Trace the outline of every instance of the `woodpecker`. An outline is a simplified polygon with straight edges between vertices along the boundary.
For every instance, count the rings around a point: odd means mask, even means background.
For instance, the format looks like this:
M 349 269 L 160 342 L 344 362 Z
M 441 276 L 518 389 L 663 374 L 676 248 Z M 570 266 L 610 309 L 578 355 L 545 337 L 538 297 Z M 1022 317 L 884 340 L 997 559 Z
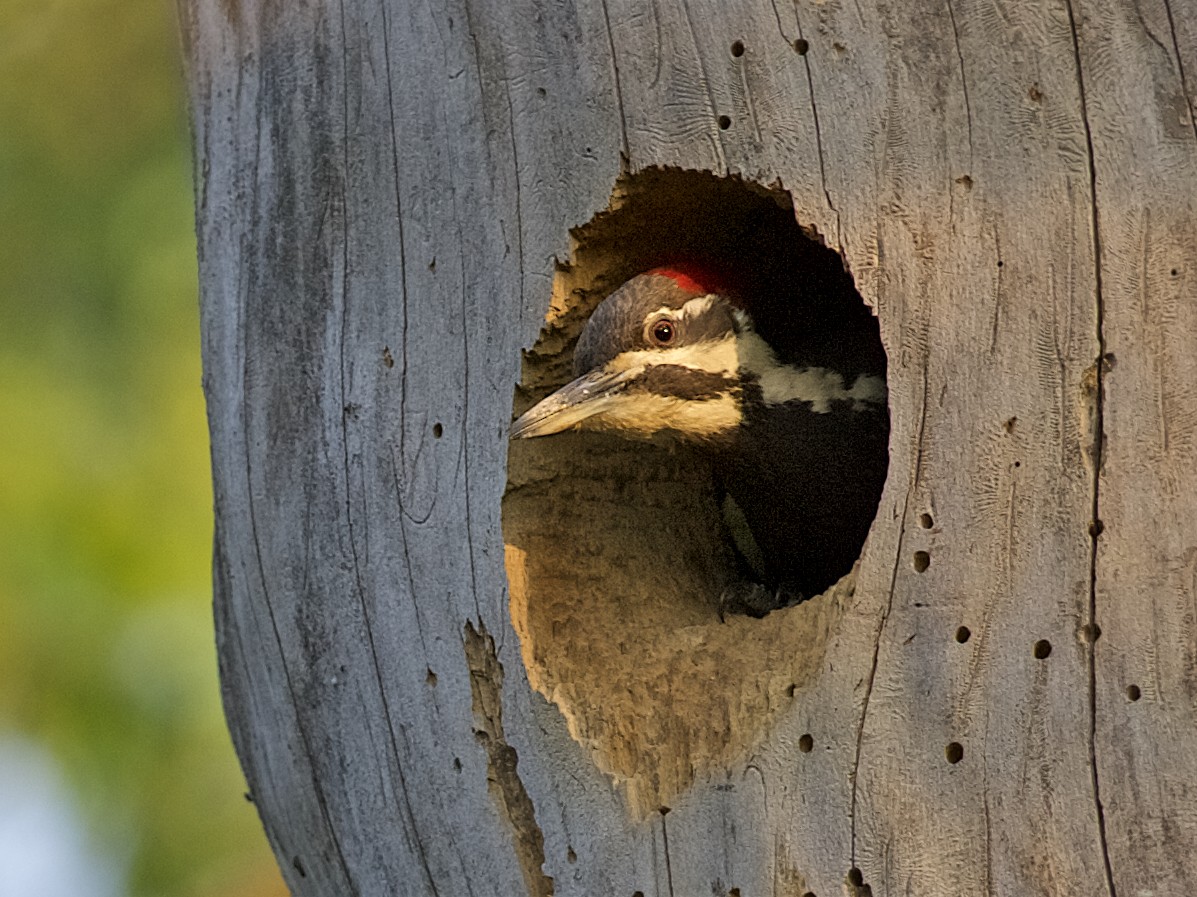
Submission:
M 756 615 L 818 595 L 849 571 L 858 555 L 878 505 L 888 463 L 888 416 L 884 360 L 873 317 L 863 310 L 873 330 L 876 351 L 856 351 L 851 339 L 809 333 L 773 334 L 768 342 L 754 324 L 752 299 L 725 286 L 719 277 L 694 267 L 670 266 L 634 276 L 598 305 L 579 336 L 574 355 L 575 378 L 527 411 L 513 424 L 512 438 L 541 437 L 571 429 L 606 430 L 640 438 L 669 437 L 691 445 L 708 457 L 725 496 L 724 513 L 745 568 L 745 575 L 723 591 L 720 611 Z

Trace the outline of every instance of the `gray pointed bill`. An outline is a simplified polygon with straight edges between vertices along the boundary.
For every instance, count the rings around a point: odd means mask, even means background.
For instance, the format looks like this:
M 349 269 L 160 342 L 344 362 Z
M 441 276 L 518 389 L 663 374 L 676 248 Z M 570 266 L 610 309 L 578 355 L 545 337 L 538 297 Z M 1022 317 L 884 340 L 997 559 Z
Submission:
M 584 374 L 551 394 L 526 412 L 513 423 L 510 438 L 531 438 L 554 434 L 584 425 L 586 421 L 609 410 L 613 402 L 617 401 L 627 384 L 635 375 L 630 371 L 611 371 L 600 368 Z

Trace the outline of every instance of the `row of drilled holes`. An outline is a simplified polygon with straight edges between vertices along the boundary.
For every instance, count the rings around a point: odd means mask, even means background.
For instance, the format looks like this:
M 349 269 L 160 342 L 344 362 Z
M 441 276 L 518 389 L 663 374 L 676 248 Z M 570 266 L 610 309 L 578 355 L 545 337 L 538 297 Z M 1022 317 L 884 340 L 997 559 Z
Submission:
M 945 755 L 949 763 L 956 764 L 963 758 L 963 747 L 957 742 L 950 742 L 945 749 Z M 809 753 L 813 751 L 813 736 L 809 733 L 804 733 L 798 740 L 798 750 L 803 753 Z M 1130 702 L 1138 702 L 1141 697 L 1141 690 L 1139 686 L 1132 684 L 1127 687 L 1127 697 Z M 462 772 L 462 764 L 459 758 L 454 757 L 453 764 L 458 773 Z M 571 857 L 571 862 L 575 861 Z
M 912 565 L 916 572 L 922 573 L 930 567 L 930 554 L 926 550 L 915 551 L 912 557 Z M 963 758 L 963 746 L 957 742 L 951 742 L 945 748 L 945 755 L 948 762 L 952 764 L 959 763 Z M 1050 656 L 1052 649 L 1050 641 L 1042 639 L 1035 642 L 1032 649 L 1033 656 L 1037 659 L 1044 660 Z M 968 642 L 971 636 L 971 629 L 962 625 L 956 630 L 955 641 L 961 644 Z M 1141 698 L 1141 688 L 1133 684 L 1127 687 L 1127 699 L 1134 703 Z M 930 513 L 922 513 L 919 518 L 920 526 L 924 529 L 931 529 L 935 523 Z M 1100 630 L 1096 628 L 1095 636 L 1100 635 Z M 1089 638 L 1088 631 L 1085 636 Z
M 928 569 L 930 565 L 930 556 L 929 552 L 921 550 L 914 552 L 912 559 L 912 565 L 915 570 L 920 573 Z M 1045 659 L 1051 654 L 1052 648 L 1051 643 L 1047 640 L 1038 640 L 1033 647 L 1033 656 L 1037 659 Z M 971 632 L 967 626 L 960 626 L 955 632 L 955 640 L 962 644 L 967 642 L 971 636 Z M 1136 685 L 1132 684 L 1127 687 L 1127 698 L 1133 702 L 1140 700 L 1142 690 Z M 919 518 L 920 526 L 924 529 L 931 529 L 934 524 L 932 516 L 928 513 L 922 513 Z M 1101 524 L 1098 520 L 1093 534 L 1099 534 L 1101 530 Z M 1096 639 L 1090 637 L 1090 632 L 1086 626 L 1086 639 L 1091 641 Z M 1095 627 L 1094 637 L 1100 636 L 1100 629 Z

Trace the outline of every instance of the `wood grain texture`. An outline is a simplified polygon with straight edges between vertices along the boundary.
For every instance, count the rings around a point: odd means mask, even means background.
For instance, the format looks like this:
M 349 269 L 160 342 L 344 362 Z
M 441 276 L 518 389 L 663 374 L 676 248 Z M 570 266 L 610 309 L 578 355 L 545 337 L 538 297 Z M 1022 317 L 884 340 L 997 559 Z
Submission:
M 304 895 L 733 895 L 1191 894 L 1197 891 L 1197 348 L 1197 7 L 1177 0 L 927 0 L 899 5 L 872 0 L 689 0 L 441 0 L 428 4 L 185 0 L 182 15 L 193 114 L 205 368 L 216 493 L 216 618 L 226 712 L 251 789 L 291 890 Z M 748 753 L 702 774 L 661 813 L 640 821 L 556 708 L 530 685 L 508 602 L 500 503 L 508 481 L 506 434 L 523 351 L 535 342 L 574 229 L 606 207 L 618 174 L 669 165 L 783 185 L 799 217 L 840 251 L 879 320 L 890 361 L 892 433 L 889 481 L 855 583 L 821 643 L 822 662 Z
M 1097 507 L 1104 527 L 1098 540 L 1094 603 L 1102 634 L 1095 645 L 1096 773 L 1106 814 L 1111 876 L 1119 893 L 1192 894 L 1197 888 L 1197 865 L 1187 854 L 1197 842 L 1197 752 L 1193 735 L 1197 730 L 1197 350 L 1197 194 L 1197 128 L 1194 124 L 1192 71 L 1197 70 L 1197 19 L 1181 4 L 1160 2 L 1124 9 L 1109 3 L 1092 4 L 1079 19 L 1088 116 L 1092 137 L 1101 256 L 1103 330 L 1109 370 L 1103 381 L 1104 441 Z

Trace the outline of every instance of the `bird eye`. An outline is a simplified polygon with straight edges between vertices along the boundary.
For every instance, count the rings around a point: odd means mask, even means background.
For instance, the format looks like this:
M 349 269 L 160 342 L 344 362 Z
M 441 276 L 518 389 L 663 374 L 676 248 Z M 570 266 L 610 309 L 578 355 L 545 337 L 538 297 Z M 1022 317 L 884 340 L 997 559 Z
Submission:
M 675 322 L 671 318 L 661 317 L 651 323 L 647 329 L 649 341 L 659 346 L 665 346 L 670 344 L 675 340 L 677 331 Z

